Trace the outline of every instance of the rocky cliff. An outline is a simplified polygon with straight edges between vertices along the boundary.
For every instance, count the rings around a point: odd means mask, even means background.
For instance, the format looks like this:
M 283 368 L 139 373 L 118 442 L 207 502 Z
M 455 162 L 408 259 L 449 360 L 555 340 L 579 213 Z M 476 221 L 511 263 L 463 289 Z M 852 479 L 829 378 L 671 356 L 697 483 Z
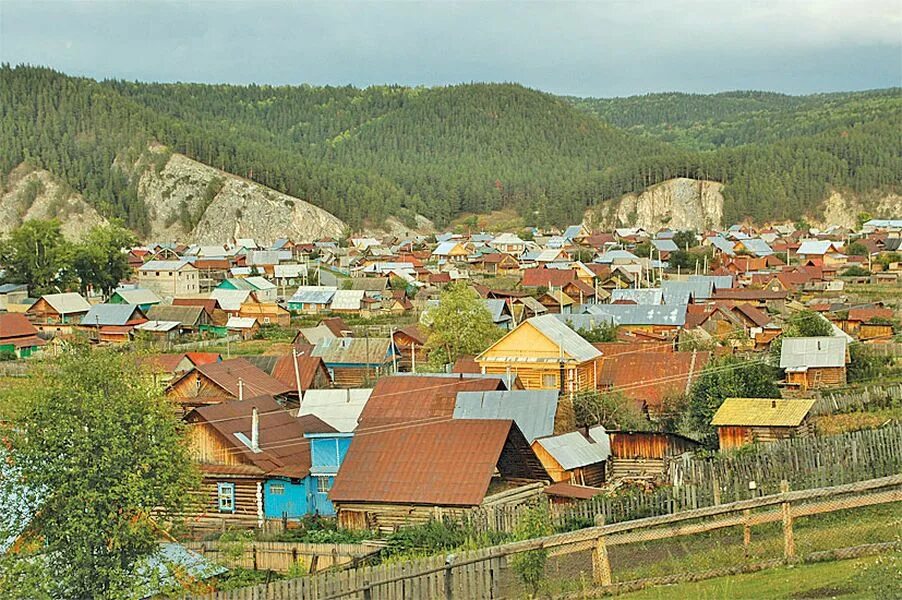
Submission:
M 138 194 L 148 206 L 151 220 L 150 240 L 180 240 L 199 243 L 215 243 L 239 237 L 251 237 L 262 243 L 270 243 L 280 237 L 290 237 L 297 241 L 308 241 L 325 236 L 340 237 L 346 225 L 332 214 L 307 202 L 198 162 L 176 153 L 170 154 L 163 147 L 155 147 L 150 165 L 138 167 Z
M 627 194 L 617 201 L 607 201 L 589 209 L 585 217 L 586 224 L 595 228 L 608 228 L 626 226 L 637 226 L 653 230 L 667 227 L 678 230 L 687 229 L 699 231 L 721 225 L 723 210 L 722 184 L 718 182 L 683 178 L 677 178 L 662 182 L 648 188 L 640 194 Z
M 23 163 L 14 169 L 9 175 L 4 189 L 0 189 L 0 237 L 17 227 L 24 221 L 30 219 L 45 219 L 56 218 L 60 220 L 63 234 L 69 239 L 78 240 L 95 225 L 103 223 L 105 219 L 80 196 L 58 180 L 49 171 L 33 168 Z

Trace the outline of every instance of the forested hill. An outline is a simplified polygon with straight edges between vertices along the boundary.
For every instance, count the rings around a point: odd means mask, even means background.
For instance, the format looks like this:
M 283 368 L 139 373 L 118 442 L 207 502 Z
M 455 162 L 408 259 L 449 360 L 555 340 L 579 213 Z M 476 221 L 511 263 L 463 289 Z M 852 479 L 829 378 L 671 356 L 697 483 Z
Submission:
M 836 106 L 811 97 L 797 98 L 755 93 L 720 96 L 668 95 L 606 101 L 565 99 L 511 84 L 475 84 L 425 89 L 388 86 L 367 88 L 292 86 L 287 87 L 133 83 L 72 78 L 45 68 L 0 67 L 0 175 L 26 160 L 55 174 L 107 216 L 120 216 L 139 232 L 148 228 L 148 209 L 138 190 L 136 174 L 159 158 L 147 155 L 147 146 L 155 140 L 191 158 L 311 202 L 337 215 L 356 229 L 394 215 L 409 222 L 419 213 L 443 226 L 458 214 L 513 206 L 533 225 L 578 223 L 586 207 L 679 175 L 724 181 L 725 218 L 786 219 L 814 212 L 832 188 L 862 193 L 893 190 L 902 182 L 901 101 L 897 90 L 836 96 Z M 743 141 L 706 142 L 707 137 L 670 139 L 665 133 L 674 127 L 682 134 L 700 129 L 710 135 L 715 122 L 729 122 Z

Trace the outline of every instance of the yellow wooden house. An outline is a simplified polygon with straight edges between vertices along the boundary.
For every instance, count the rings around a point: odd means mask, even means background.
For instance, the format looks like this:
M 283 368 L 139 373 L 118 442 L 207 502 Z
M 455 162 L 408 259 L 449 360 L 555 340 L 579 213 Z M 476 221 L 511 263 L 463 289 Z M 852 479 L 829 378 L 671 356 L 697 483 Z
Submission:
M 550 314 L 531 318 L 524 321 L 482 353 L 475 358 L 483 373 L 518 376 L 527 390 L 556 389 L 568 394 L 596 389 L 598 374 L 598 360 L 602 353 L 558 318 Z

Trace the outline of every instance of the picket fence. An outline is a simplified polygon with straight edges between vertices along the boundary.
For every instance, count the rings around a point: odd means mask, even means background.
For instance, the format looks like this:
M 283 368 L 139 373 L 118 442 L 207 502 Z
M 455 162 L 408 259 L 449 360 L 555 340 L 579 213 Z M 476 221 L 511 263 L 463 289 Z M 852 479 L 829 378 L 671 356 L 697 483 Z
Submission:
M 858 391 L 839 393 L 823 396 L 816 400 L 810 414 L 816 416 L 849 412 L 860 410 L 867 410 L 897 403 L 902 402 L 902 383 L 888 386 L 870 386 Z
M 230 568 L 239 567 L 256 570 L 270 570 L 284 573 L 301 569 L 309 573 L 350 566 L 380 551 L 384 544 L 326 544 L 262 541 L 254 541 L 243 545 L 227 544 L 215 540 L 211 541 L 183 542 L 185 547 L 200 554 L 217 563 Z

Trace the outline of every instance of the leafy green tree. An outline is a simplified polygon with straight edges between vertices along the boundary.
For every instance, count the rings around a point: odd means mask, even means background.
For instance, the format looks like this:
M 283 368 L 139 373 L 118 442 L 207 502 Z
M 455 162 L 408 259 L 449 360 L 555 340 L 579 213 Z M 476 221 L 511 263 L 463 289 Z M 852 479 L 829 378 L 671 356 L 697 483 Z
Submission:
M 617 341 L 617 336 L 618 326 L 613 323 L 599 323 L 590 329 L 584 328 L 576 329 L 577 333 L 587 341 L 591 343 L 612 342 Z
M 726 398 L 733 397 L 768 398 L 779 398 L 779 389 L 775 382 L 777 373 L 775 368 L 766 363 L 737 356 L 728 356 L 711 362 L 690 388 L 688 407 L 689 421 L 704 443 L 712 447 L 717 447 L 717 434 L 710 425 L 711 418 Z
M 807 310 L 803 310 L 796 313 L 790 317 L 784 330 L 783 337 L 817 337 L 830 336 L 834 333 L 830 322 L 814 311 Z
M 151 379 L 135 369 L 134 356 L 107 350 L 78 349 L 44 366 L 20 390 L 24 409 L 7 433 L 18 478 L 9 483 L 25 507 L 19 527 L 27 544 L 34 547 L 49 575 L 53 598 L 132 598 L 139 562 L 157 551 L 159 526 L 183 510 L 197 479 L 181 424 L 171 406 Z
M 28 220 L 11 232 L 9 238 L 0 243 L 0 261 L 7 270 L 6 277 L 7 281 L 28 284 L 30 294 L 35 296 L 65 289 L 69 283 L 71 258 L 69 249 L 61 233 L 59 220 Z
M 472 355 L 482 352 L 502 335 L 502 330 L 493 323 L 491 314 L 476 292 L 464 284 L 459 283 L 447 287 L 441 294 L 439 305 L 430 311 L 431 327 L 426 346 L 430 363 L 437 368 L 453 362 L 463 355 Z
M 82 294 L 90 287 L 101 291 L 108 296 L 121 282 L 129 277 L 131 270 L 127 258 L 126 250 L 134 246 L 137 241 L 134 233 L 117 223 L 113 222 L 108 224 L 94 227 L 74 249 L 72 265 L 75 273 L 79 277 Z
M 548 556 L 548 550 L 543 548 L 520 553 L 513 556 L 510 565 L 529 591 L 532 598 L 539 597 L 541 584 L 545 577 L 545 567 Z M 553 531 L 548 506 L 545 502 L 527 509 L 515 528 L 514 534 L 515 540 L 527 540 L 551 535 Z
M 696 233 L 697 232 L 689 230 L 682 230 L 675 232 L 673 240 L 678 247 L 678 248 L 684 251 L 697 246 Z
M 577 394 L 573 400 L 573 405 L 576 423 L 578 427 L 591 427 L 599 424 L 608 429 L 615 429 L 639 431 L 651 430 L 652 425 L 645 416 L 637 403 L 620 392 L 614 392 L 600 393 L 596 391 L 591 391 Z

